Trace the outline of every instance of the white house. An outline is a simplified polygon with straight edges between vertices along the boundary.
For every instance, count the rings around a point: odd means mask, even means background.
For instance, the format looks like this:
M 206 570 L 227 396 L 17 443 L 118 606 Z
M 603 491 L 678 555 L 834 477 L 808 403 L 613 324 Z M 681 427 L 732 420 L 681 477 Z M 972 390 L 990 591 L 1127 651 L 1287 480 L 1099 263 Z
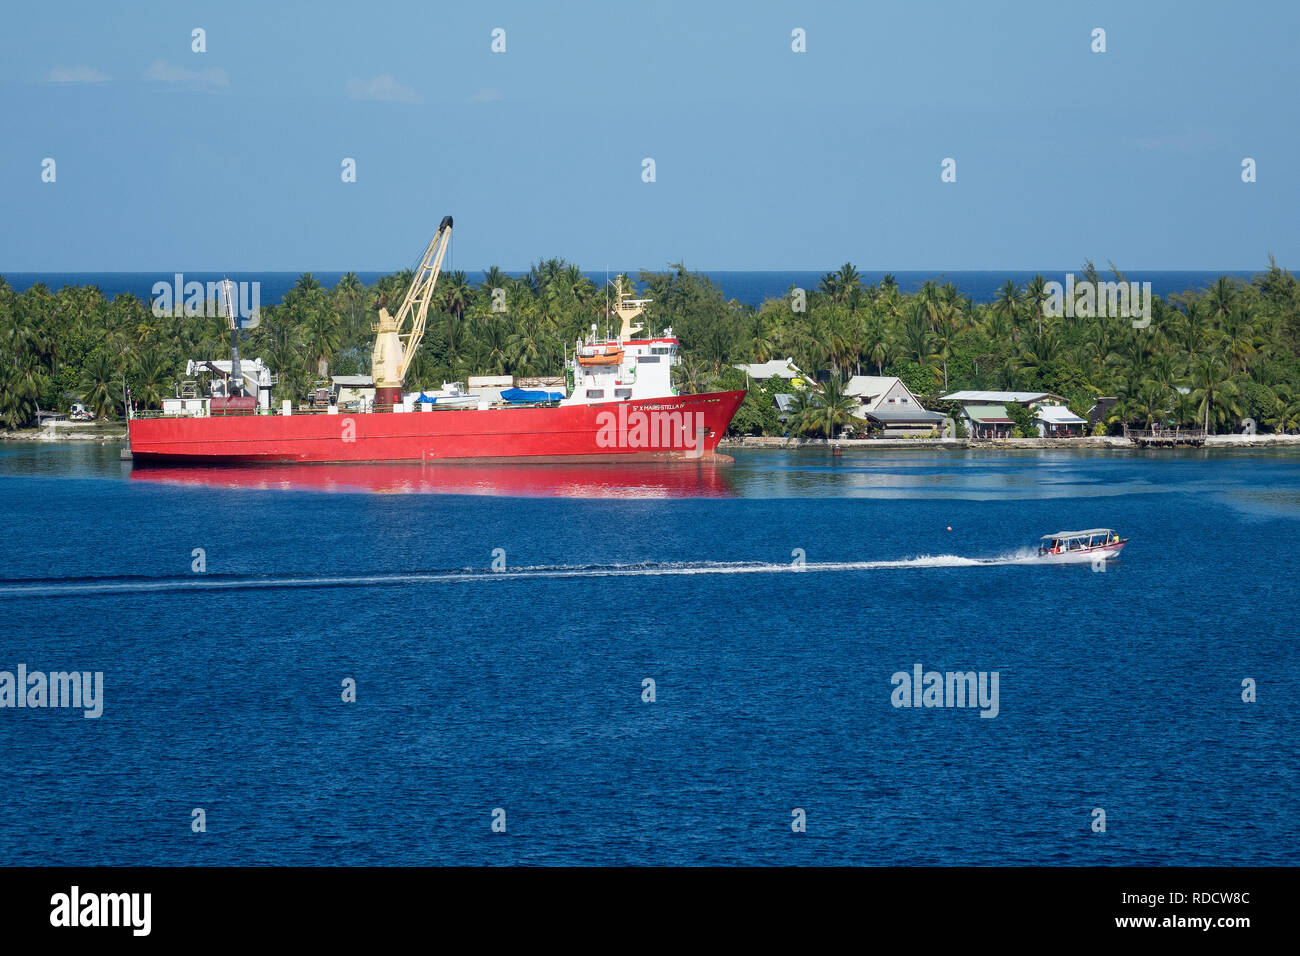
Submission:
M 1021 391 L 963 390 L 942 396 L 942 400 L 959 402 L 962 406 L 964 422 L 970 436 L 982 438 L 1001 438 L 1010 436 L 1013 422 L 1007 415 L 1005 406 L 1013 404 L 1036 410 L 1039 435 L 1062 435 L 1068 433 L 1068 426 L 1078 427 L 1084 423 L 1065 408 L 1066 399 L 1052 393 Z M 1061 418 L 1059 412 L 1043 412 L 1047 408 L 1059 407 L 1069 418 Z M 1043 415 L 1059 417 L 1043 419 Z
M 1065 405 L 1040 405 L 1035 412 L 1035 420 L 1040 437 L 1077 437 L 1083 435 L 1088 422 L 1075 414 Z
M 906 385 L 897 376 L 853 376 L 845 387 L 846 394 L 857 399 L 859 404 L 854 413 L 856 417 L 865 418 L 880 426 L 882 437 L 904 437 L 942 431 L 944 416 L 937 412 L 926 410 Z
M 851 377 L 845 388 L 845 393 L 859 400 L 860 410 L 857 414 L 862 417 L 864 412 L 883 410 L 908 411 L 924 407 L 897 376 L 860 376 Z

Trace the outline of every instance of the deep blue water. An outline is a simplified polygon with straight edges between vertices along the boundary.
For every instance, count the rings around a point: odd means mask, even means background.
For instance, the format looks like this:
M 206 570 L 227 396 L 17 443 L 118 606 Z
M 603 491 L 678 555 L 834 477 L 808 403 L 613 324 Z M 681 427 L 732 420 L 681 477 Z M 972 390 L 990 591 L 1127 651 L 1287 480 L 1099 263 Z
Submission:
M 786 296 L 791 286 L 815 290 L 825 272 L 797 271 L 704 271 L 728 298 L 757 307 L 767 298 Z M 156 282 L 174 283 L 174 273 L 76 273 L 8 273 L 4 278 L 21 293 L 37 282 L 43 282 L 52 290 L 67 285 L 97 285 L 108 298 L 127 291 L 147 301 Z M 941 283 L 951 281 L 975 302 L 992 302 L 998 289 L 1008 278 L 1022 284 L 1034 277 L 1034 270 L 964 271 L 894 271 L 902 292 L 915 292 L 929 278 Z M 1202 290 L 1223 274 L 1249 281 L 1254 273 L 1247 271 L 1145 271 L 1126 272 L 1129 281 L 1151 281 L 1153 294 L 1163 296 L 1193 290 Z M 236 281 L 261 281 L 261 304 L 277 304 L 298 278 L 299 272 L 186 272 L 183 281 L 215 282 L 226 276 Z M 1077 269 L 1037 270 L 1047 279 L 1064 283 L 1067 271 L 1079 278 L 1081 270 Z M 331 287 L 346 273 L 323 271 L 313 273 L 324 286 Z M 862 271 L 863 282 L 878 283 L 888 270 Z M 358 277 L 367 285 L 375 283 L 384 272 L 358 272 Z M 606 280 L 605 272 L 586 272 L 602 288 Z M 482 271 L 467 271 L 467 279 L 476 284 L 483 280 Z M 1103 278 L 1113 278 L 1103 269 Z
M 134 472 L 109 448 L 0 443 L 0 668 L 103 670 L 106 704 L 98 721 L 67 710 L 1 709 L 0 862 L 12 864 L 508 863 L 819 864 L 1300 864 L 1296 737 L 1300 676 L 1295 623 L 1300 455 L 1278 452 L 1189 453 L 888 451 L 833 460 L 818 452 L 740 451 L 733 466 L 511 468 L 317 467 L 224 473 Z M 924 668 L 1000 672 L 999 712 L 891 707 L 892 673 Z M 1007 563 L 1041 533 L 1101 524 L 1133 538 L 1109 570 Z M 208 833 L 190 832 L 194 807 L 206 809 Z M 790 832 L 794 807 L 807 811 L 808 833 Z M 1241 702 L 1242 679 L 1258 682 L 1258 703 Z M 192 549 L 206 549 L 207 573 L 191 573 Z M 1094 807 L 1106 809 L 1107 833 L 1089 830 Z M 507 834 L 491 833 L 491 812 L 506 809 Z M 357 702 L 341 702 L 341 681 L 357 680 Z M 641 701 L 645 677 L 657 681 L 657 701 Z M 806 552 L 806 570 L 790 568 L 794 549 Z M 511 570 L 489 571 L 497 547 Z

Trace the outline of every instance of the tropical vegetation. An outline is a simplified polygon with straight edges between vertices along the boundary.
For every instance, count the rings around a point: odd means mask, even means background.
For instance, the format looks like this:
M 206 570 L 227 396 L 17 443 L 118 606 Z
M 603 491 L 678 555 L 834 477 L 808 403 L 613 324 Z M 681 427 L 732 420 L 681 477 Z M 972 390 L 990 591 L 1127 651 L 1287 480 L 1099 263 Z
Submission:
M 1234 430 L 1249 417 L 1263 430 L 1300 431 L 1300 282 L 1271 260 L 1249 283 L 1224 276 L 1205 288 L 1153 299 L 1150 327 L 1135 329 L 1127 319 L 1055 317 L 1047 307 L 1046 279 L 1003 283 L 992 302 L 975 303 L 951 282 L 928 281 L 906 292 L 891 275 L 869 284 L 851 263 L 824 274 L 816 289 L 750 306 L 729 299 L 708 277 L 678 264 L 628 280 L 623 291 L 653 300 L 643 320 L 653 331 L 672 326 L 683 346 L 676 384 L 683 392 L 746 387 L 750 393 L 732 428 L 747 433 L 826 435 L 853 424 L 844 382 L 854 374 L 897 375 L 931 408 L 948 391 L 964 388 L 1034 390 L 1060 394 L 1081 414 L 1100 396 L 1116 397 L 1104 425 L 1199 424 L 1213 431 Z M 178 388 L 188 359 L 226 357 L 230 346 L 225 319 L 185 316 L 183 306 L 157 316 L 150 303 L 126 293 L 107 300 L 96 286 L 67 286 L 54 291 L 39 283 L 19 293 L 0 276 L 0 427 L 30 425 L 40 409 L 62 409 L 79 400 L 100 417 L 121 415 L 126 394 L 140 407 L 155 407 Z M 442 275 L 422 346 L 408 374 L 408 388 L 430 387 L 476 374 L 559 375 L 572 344 L 595 324 L 603 331 L 612 288 L 602 288 L 573 264 L 549 258 L 516 276 L 493 267 L 476 283 L 459 270 Z M 412 277 L 406 270 L 365 285 L 351 272 L 330 288 L 304 273 L 279 303 L 262 305 L 257 326 L 243 333 L 242 355 L 262 358 L 278 375 L 277 397 L 304 400 L 325 374 L 368 374 L 374 317 L 381 305 L 395 311 Z M 754 384 L 734 365 L 788 357 L 810 374 L 812 387 L 796 390 L 788 421 L 777 419 L 772 397 L 791 386 L 778 380 Z M 1090 261 L 1080 278 L 1104 281 Z

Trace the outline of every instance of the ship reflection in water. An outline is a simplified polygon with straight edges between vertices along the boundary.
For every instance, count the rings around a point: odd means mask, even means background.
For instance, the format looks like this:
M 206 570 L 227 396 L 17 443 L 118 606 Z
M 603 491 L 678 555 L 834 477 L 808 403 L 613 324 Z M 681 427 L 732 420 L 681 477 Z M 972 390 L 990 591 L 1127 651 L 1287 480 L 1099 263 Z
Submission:
M 133 467 L 130 480 L 193 487 L 259 490 L 273 490 L 401 494 L 414 493 L 589 498 L 650 498 L 729 497 L 734 495 L 729 475 L 730 463 L 703 460 L 698 462 L 558 464 L 499 464 L 479 463 L 421 465 L 417 463 L 315 464 L 278 464 L 233 466 Z

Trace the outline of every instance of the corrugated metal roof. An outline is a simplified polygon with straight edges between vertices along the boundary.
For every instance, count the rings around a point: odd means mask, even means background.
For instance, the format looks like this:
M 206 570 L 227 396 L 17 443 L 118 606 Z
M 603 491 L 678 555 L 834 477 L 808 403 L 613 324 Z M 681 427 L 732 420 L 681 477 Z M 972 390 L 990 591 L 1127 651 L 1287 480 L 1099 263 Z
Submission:
M 942 396 L 942 400 L 949 401 L 991 403 L 1010 403 L 1021 404 L 1046 399 L 1061 400 L 1061 397 L 1051 393 L 1020 391 L 1002 391 L 966 390 Z
M 785 379 L 802 378 L 804 374 L 793 362 L 791 358 L 776 359 L 763 363 L 739 364 L 734 367 L 747 373 L 751 378 L 763 380 L 775 376 Z
M 867 396 L 872 397 L 882 394 L 900 380 L 896 377 L 888 376 L 865 376 L 859 375 L 851 377 L 845 388 L 845 394 L 852 396 Z
M 1064 406 L 1041 406 L 1035 410 L 1035 417 L 1049 423 L 1060 424 L 1087 424 L 1086 420 L 1076 415 Z
M 918 423 L 930 425 L 942 422 L 945 416 L 940 413 L 918 408 L 912 411 L 892 410 L 880 410 L 865 412 L 866 417 L 884 424 L 895 424 Z

